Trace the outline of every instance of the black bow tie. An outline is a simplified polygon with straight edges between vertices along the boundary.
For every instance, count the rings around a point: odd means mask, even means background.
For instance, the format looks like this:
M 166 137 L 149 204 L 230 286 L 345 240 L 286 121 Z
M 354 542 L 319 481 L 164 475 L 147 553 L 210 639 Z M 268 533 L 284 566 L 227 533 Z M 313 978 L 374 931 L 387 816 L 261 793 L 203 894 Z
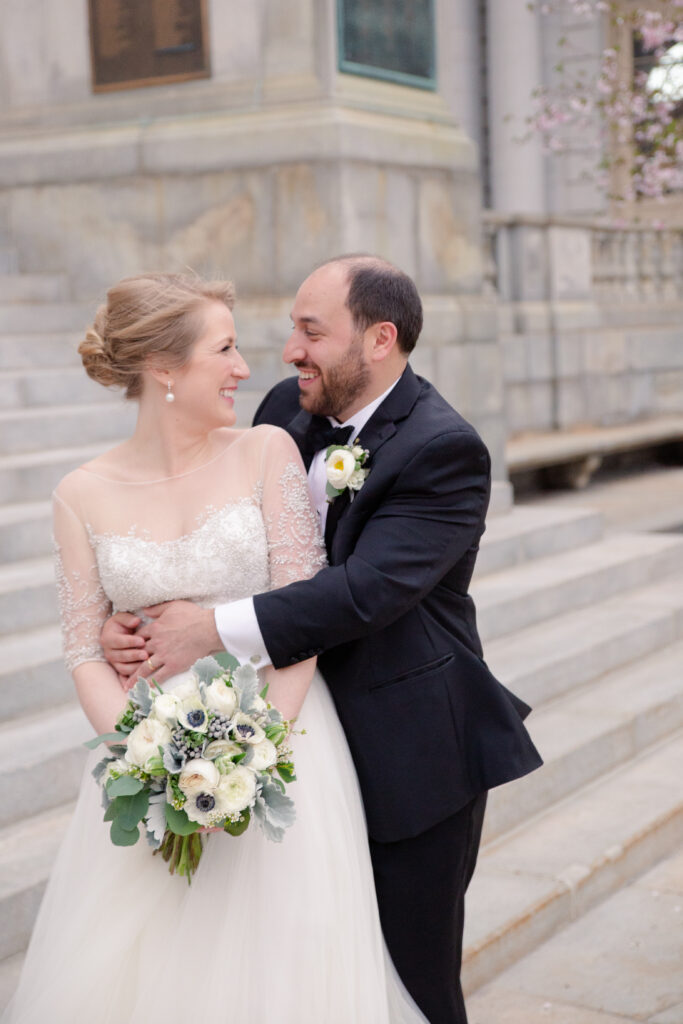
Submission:
M 317 415 L 313 415 L 305 435 L 302 450 L 305 465 L 308 469 L 315 453 L 334 444 L 342 446 L 347 443 L 354 430 L 353 425 L 345 427 L 333 427 L 327 418 Z

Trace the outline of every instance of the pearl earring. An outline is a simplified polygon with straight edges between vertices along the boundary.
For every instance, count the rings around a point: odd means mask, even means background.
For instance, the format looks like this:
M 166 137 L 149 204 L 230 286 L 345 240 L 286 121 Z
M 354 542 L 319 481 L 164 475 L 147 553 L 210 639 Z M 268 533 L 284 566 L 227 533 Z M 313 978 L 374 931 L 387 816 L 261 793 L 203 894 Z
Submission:
M 167 383 L 167 393 L 165 396 L 165 400 L 169 403 L 173 403 L 175 400 L 175 396 L 172 390 L 172 382 L 169 380 Z

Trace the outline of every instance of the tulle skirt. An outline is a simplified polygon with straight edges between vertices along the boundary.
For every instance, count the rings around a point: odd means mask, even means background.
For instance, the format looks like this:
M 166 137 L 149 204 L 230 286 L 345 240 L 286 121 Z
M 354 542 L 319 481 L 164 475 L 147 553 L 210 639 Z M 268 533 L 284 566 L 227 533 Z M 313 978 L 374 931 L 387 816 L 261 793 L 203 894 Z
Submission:
M 405 991 L 388 956 L 381 933 L 359 788 L 345 738 L 323 678 L 316 672 L 298 723 L 307 733 L 293 737 L 298 781 L 288 789 L 296 804 L 297 820 L 280 844 L 270 842 L 254 824 L 239 839 L 220 833 L 209 834 L 200 866 L 189 887 L 185 879 L 171 874 L 142 838 L 135 847 L 114 848 L 103 820 L 99 789 L 89 773 L 100 752 L 90 755 L 75 812 L 46 889 L 16 995 L 2 1018 L 2 1024 L 76 1024 L 181 1024 L 200 1016 L 214 1024 L 412 1024 L 426 1020 Z

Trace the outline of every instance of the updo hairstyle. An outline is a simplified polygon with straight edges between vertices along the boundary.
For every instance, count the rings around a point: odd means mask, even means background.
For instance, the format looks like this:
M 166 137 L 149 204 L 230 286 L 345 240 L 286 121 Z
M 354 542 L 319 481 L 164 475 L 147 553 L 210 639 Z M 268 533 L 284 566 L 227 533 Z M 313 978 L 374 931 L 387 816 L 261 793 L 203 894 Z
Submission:
M 231 311 L 234 305 L 234 286 L 228 281 L 205 281 L 193 274 L 150 273 L 124 279 L 107 291 L 107 302 L 100 307 L 78 350 L 87 373 L 92 379 L 105 386 L 124 387 L 126 399 L 136 399 L 141 395 L 143 387 L 142 373 L 152 357 L 158 357 L 158 365 L 176 370 L 189 360 L 192 348 L 202 331 L 202 307 L 208 301 L 220 301 Z

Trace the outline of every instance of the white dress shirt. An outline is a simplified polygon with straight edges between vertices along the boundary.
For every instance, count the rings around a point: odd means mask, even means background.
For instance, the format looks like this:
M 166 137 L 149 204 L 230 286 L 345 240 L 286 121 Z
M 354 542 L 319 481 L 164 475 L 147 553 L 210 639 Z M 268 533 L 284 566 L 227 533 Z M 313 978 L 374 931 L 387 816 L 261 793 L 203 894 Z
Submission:
M 216 606 L 214 611 L 217 630 L 225 649 L 235 656 L 241 664 L 249 660 L 260 668 L 271 663 L 258 623 L 252 597 Z M 320 518 L 321 531 L 324 537 L 328 506 L 326 495 L 325 448 L 315 453 L 308 472 L 308 480 L 312 501 Z M 328 417 L 332 425 L 344 427 L 352 425 L 354 429 L 348 443 L 353 442 L 375 411 L 397 384 L 400 377 L 383 393 L 340 425 L 333 417 Z

